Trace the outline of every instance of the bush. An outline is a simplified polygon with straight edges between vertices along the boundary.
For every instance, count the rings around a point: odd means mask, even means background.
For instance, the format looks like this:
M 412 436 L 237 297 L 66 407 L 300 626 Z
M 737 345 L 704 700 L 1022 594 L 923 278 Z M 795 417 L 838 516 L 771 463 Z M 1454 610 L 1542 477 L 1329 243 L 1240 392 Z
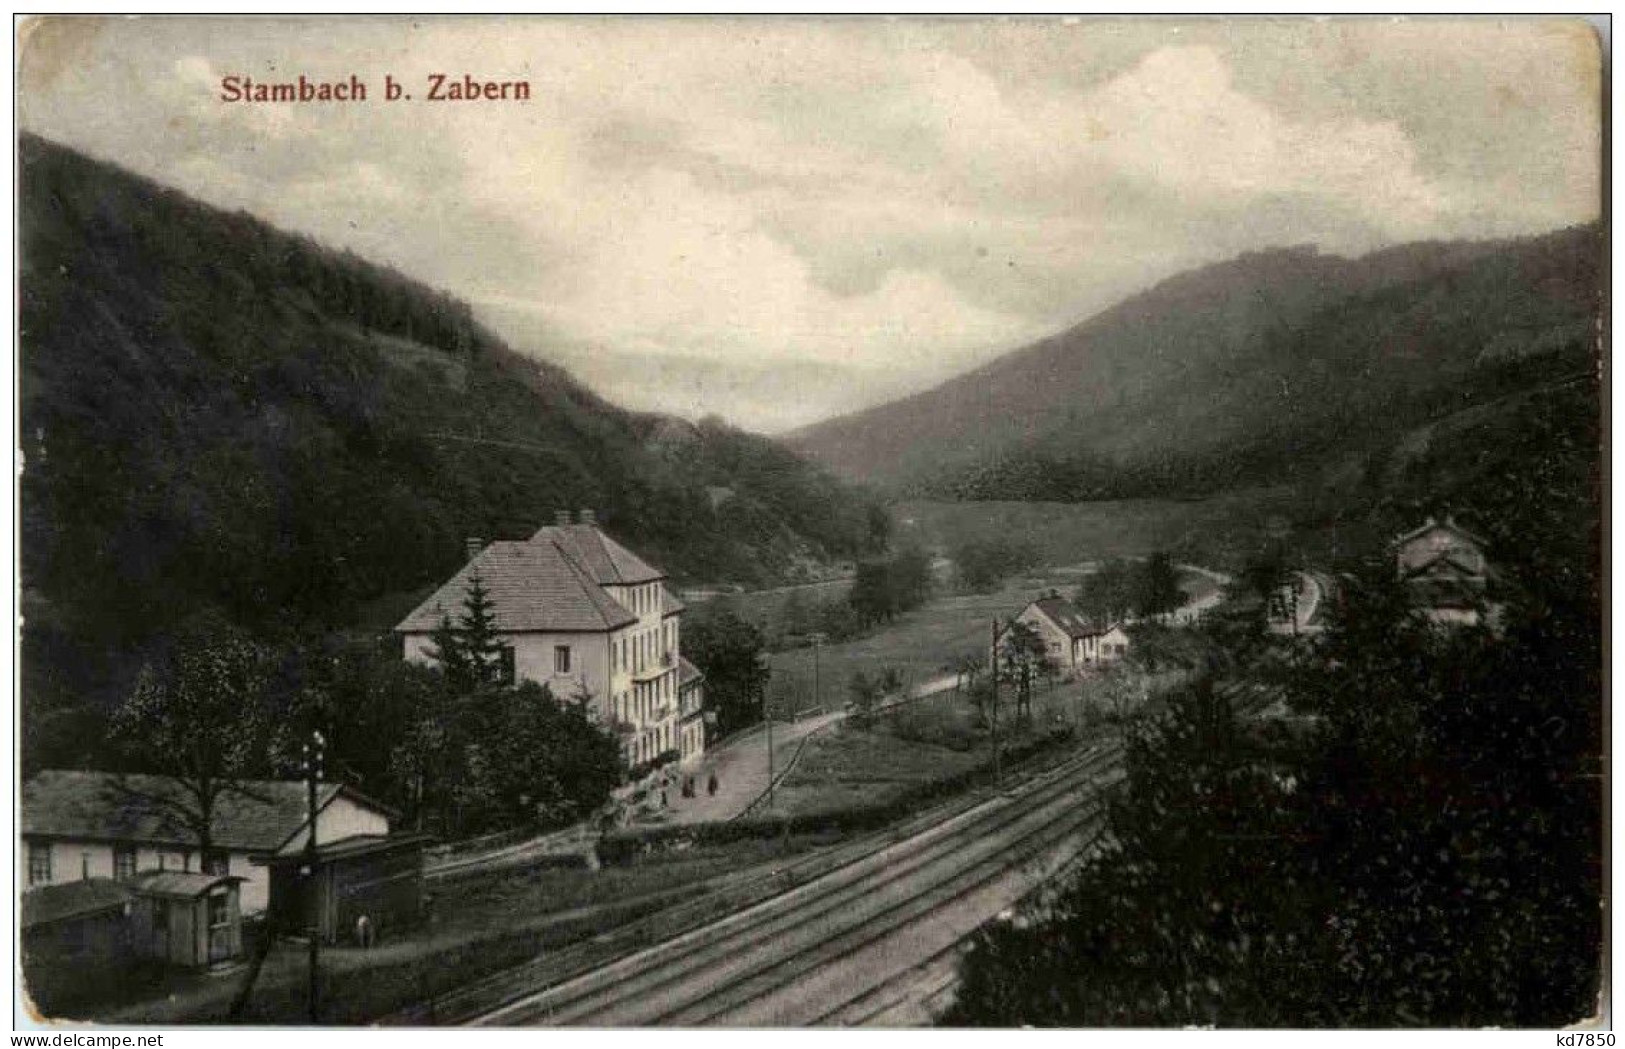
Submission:
M 1039 560 L 1038 550 L 1031 543 L 1001 539 L 997 540 L 971 540 L 956 547 L 952 554 L 961 586 L 972 591 L 991 590 L 1006 578 L 1033 567 Z
M 855 834 L 881 828 L 985 780 L 992 766 L 991 759 L 957 774 L 913 786 L 886 802 L 849 809 L 808 813 L 788 817 L 743 819 L 722 823 L 665 826 L 622 830 L 603 835 L 598 844 L 599 861 L 608 865 L 626 865 L 641 855 L 674 849 L 796 834 Z M 999 748 L 1006 768 L 1069 742 L 1074 735 L 1071 727 L 1054 730 L 1042 736 Z

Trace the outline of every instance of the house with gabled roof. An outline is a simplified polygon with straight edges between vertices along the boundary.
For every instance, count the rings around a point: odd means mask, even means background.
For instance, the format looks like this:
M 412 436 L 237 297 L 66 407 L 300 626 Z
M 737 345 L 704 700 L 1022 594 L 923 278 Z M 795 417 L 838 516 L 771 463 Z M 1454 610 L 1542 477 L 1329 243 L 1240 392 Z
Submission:
M 1016 618 L 1034 629 L 1044 643 L 1047 654 L 1057 667 L 1074 669 L 1081 668 L 1115 660 L 1125 654 L 1129 643 L 1127 635 L 1119 623 L 1095 623 L 1058 593 L 1052 592 L 1047 596 L 1031 602 Z
M 251 857 L 301 852 L 309 832 L 307 786 L 303 780 L 251 780 L 224 791 L 216 800 L 211 821 L 212 852 L 202 855 L 195 832 L 177 813 L 195 810 L 195 803 L 183 782 L 167 776 L 74 770 L 42 770 L 23 785 L 20 802 L 18 890 L 96 879 L 128 881 L 154 871 L 242 877 L 241 906 L 245 914 L 267 909 L 269 880 L 263 867 L 251 864 Z M 342 783 L 321 783 L 317 793 L 316 840 L 320 845 L 360 835 L 387 836 L 394 811 Z
M 398 624 L 405 659 L 426 664 L 434 663 L 432 634 L 445 621 L 458 622 L 476 577 L 488 596 L 508 680 L 542 683 L 559 699 L 581 699 L 620 737 L 627 762 L 634 765 L 671 755 L 686 763 L 696 760 L 704 751 L 703 675 L 680 655 L 682 603 L 668 590 L 666 574 L 599 529 L 593 510 L 581 510 L 578 519 L 565 510 L 526 540 L 493 542 L 480 548 L 463 567 Z
M 1442 522 L 1429 517 L 1422 525 L 1393 539 L 1397 577 L 1409 593 L 1416 607 L 1431 621 L 1442 624 L 1473 625 L 1479 623 L 1486 608 L 1487 587 L 1492 570 L 1484 553 L 1484 540 L 1447 517 Z

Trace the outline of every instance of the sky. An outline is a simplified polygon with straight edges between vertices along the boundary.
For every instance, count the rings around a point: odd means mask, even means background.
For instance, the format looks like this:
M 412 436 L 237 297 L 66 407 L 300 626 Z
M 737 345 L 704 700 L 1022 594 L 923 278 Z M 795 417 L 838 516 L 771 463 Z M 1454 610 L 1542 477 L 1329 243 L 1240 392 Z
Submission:
M 613 402 L 776 433 L 918 391 L 1072 324 L 1179 271 L 1266 247 L 1307 244 L 1349 255 L 1408 240 L 1518 236 L 1592 220 L 1601 213 L 1599 43 L 1583 22 L 1505 19 L 1155 19 L 283 18 L 44 19 L 24 25 L 19 38 L 20 126 L 227 207 L 240 209 L 385 264 L 461 297 L 518 351 L 562 364 Z M 283 105 L 221 101 L 222 77 L 287 80 L 359 77 L 370 86 L 367 103 Z M 529 102 L 425 102 L 427 76 L 435 72 L 531 84 Z M 385 74 L 404 84 L 413 101 L 382 101 Z

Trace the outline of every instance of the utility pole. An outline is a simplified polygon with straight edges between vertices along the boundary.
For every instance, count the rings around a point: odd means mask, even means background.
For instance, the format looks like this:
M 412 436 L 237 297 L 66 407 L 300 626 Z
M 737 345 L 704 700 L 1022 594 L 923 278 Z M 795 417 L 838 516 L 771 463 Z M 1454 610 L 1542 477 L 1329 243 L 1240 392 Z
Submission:
M 994 783 L 996 788 L 1002 784 L 1001 760 L 998 727 L 999 680 L 998 669 L 998 644 L 999 632 L 996 616 L 991 622 L 990 668 L 991 702 L 991 728 L 993 752 Z
M 821 694 L 819 664 L 819 657 L 821 646 L 827 637 L 822 633 L 813 633 L 810 637 L 814 651 L 814 709 L 821 709 Z
M 305 894 L 308 940 L 308 994 L 309 1020 L 312 1025 L 319 1025 L 319 951 L 320 929 L 317 889 L 317 807 L 318 786 L 322 773 L 323 749 L 325 741 L 319 730 L 313 730 L 310 742 L 303 745 L 303 768 L 306 774 L 307 796 L 307 839 L 305 847 Z
M 762 710 L 766 728 L 768 763 L 767 807 L 771 810 L 774 804 L 774 780 L 775 776 L 772 728 L 772 722 L 768 704 L 768 689 L 764 686 L 762 692 Z

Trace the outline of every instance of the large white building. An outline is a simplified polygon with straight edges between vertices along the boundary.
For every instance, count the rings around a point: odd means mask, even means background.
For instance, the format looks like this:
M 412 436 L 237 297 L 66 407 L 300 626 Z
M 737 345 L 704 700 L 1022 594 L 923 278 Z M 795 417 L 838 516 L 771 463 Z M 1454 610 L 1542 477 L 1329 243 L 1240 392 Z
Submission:
M 494 542 L 486 546 L 395 628 L 403 636 L 405 659 L 432 664 L 432 633 L 447 619 L 456 624 L 464 613 L 471 582 L 478 577 L 488 596 L 510 679 L 543 684 L 559 699 L 586 698 L 601 722 L 619 735 L 629 764 L 637 765 L 673 751 L 684 764 L 695 760 L 704 752 L 703 675 L 680 655 L 682 605 L 665 587 L 666 574 L 638 557 L 599 529 L 592 511 L 582 510 L 578 521 L 562 511 L 554 525 L 542 527 L 528 540 Z

